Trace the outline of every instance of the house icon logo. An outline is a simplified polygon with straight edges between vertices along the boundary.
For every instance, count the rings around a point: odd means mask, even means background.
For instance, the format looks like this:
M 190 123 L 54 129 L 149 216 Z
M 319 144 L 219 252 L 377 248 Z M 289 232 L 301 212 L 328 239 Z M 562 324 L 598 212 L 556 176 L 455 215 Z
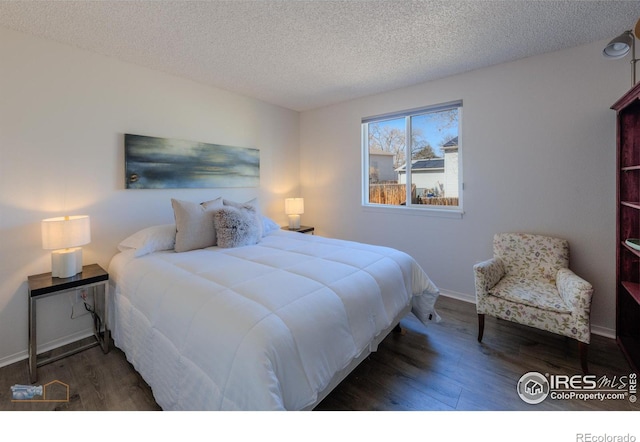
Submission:
M 518 394 L 523 401 L 529 404 L 536 404 L 540 403 L 548 396 L 550 389 L 549 382 L 545 376 L 537 372 L 528 372 L 519 379 L 517 389 Z

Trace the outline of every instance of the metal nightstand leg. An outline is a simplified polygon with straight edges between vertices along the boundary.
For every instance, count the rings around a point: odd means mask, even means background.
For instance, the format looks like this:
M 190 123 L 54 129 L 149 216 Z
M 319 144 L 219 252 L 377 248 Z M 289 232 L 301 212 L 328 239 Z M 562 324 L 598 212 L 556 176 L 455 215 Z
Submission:
M 28 349 L 28 360 L 30 380 L 34 384 L 37 380 L 37 358 L 36 335 L 36 310 L 35 305 L 36 299 L 30 296 L 29 299 L 29 329 L 28 336 L 29 340 Z

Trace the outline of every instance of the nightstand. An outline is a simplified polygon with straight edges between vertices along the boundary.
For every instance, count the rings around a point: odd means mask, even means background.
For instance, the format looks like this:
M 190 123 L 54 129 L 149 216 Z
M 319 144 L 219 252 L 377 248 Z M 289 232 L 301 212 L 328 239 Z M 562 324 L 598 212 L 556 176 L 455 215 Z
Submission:
M 52 272 L 28 276 L 29 316 L 29 365 L 30 379 L 32 383 L 37 382 L 37 368 L 83 350 L 100 345 L 104 353 L 109 352 L 110 333 L 106 324 L 107 318 L 108 274 L 103 268 L 96 264 L 83 266 L 81 273 L 68 278 L 62 278 L 52 277 Z M 65 345 L 65 350 L 61 352 L 51 351 L 49 356 L 38 358 L 36 335 L 36 304 L 39 299 L 81 289 L 91 290 L 93 298 L 93 311 L 91 311 L 94 321 L 94 341 L 86 343 L 84 339 Z M 97 291 L 102 286 L 102 297 Z M 102 298 L 101 309 L 99 309 L 98 302 Z
M 282 229 L 285 230 L 297 232 L 302 233 L 309 233 L 313 235 L 315 230 L 314 227 L 310 226 L 301 226 L 297 229 L 291 229 L 290 230 L 288 226 L 283 226 Z

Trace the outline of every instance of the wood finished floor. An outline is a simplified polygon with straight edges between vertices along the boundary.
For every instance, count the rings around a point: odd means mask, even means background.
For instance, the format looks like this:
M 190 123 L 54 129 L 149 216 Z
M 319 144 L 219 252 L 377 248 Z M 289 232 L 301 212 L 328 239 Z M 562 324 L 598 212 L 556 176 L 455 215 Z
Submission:
M 523 402 L 516 393 L 516 384 L 521 376 L 531 370 L 543 373 L 572 375 L 580 372 L 577 345 L 573 341 L 548 333 L 487 317 L 483 344 L 476 342 L 477 325 L 474 305 L 442 296 L 436 307 L 443 320 L 425 327 L 411 314 L 401 322 L 405 335 L 393 333 L 384 340 L 377 351 L 368 358 L 319 405 L 315 410 L 491 410 L 495 411 L 518 410 L 548 411 L 553 410 L 640 410 L 640 405 L 624 400 L 606 401 L 552 400 L 548 398 L 540 404 L 530 405 Z M 39 368 L 37 385 L 43 385 L 56 380 L 69 385 L 69 401 L 56 403 L 12 402 L 10 387 L 16 384 L 29 384 L 27 362 L 23 361 L 0 368 L 0 411 L 19 410 L 159 410 L 150 389 L 117 348 L 104 355 L 98 346 L 88 350 Z M 629 375 L 631 370 L 614 340 L 594 335 L 590 346 L 589 363 L 592 374 L 612 376 Z

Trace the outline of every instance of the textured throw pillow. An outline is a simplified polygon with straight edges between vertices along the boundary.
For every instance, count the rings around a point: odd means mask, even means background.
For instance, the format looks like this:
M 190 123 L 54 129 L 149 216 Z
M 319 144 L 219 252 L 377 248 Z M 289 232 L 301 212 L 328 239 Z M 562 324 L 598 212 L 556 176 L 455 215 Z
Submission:
M 213 215 L 215 228 L 217 233 L 217 246 L 224 248 L 231 248 L 255 244 L 259 242 L 261 237 L 261 225 L 262 221 L 257 217 L 255 208 L 250 206 L 239 207 L 231 206 L 226 206 L 221 209 L 216 210 Z
M 201 203 L 201 204 L 173 199 L 171 200 L 176 223 L 175 252 L 181 252 L 208 247 L 216 245 L 216 233 L 213 221 L 213 214 L 215 210 L 223 207 L 223 202 L 222 197 L 214 200 Z
M 223 205 L 228 206 L 239 208 L 244 208 L 249 207 L 255 209 L 255 216 L 259 226 L 260 230 L 260 238 L 267 234 L 264 231 L 264 224 L 261 215 L 261 211 L 258 202 L 258 198 L 254 198 L 244 203 L 240 203 L 227 199 L 223 199 Z

